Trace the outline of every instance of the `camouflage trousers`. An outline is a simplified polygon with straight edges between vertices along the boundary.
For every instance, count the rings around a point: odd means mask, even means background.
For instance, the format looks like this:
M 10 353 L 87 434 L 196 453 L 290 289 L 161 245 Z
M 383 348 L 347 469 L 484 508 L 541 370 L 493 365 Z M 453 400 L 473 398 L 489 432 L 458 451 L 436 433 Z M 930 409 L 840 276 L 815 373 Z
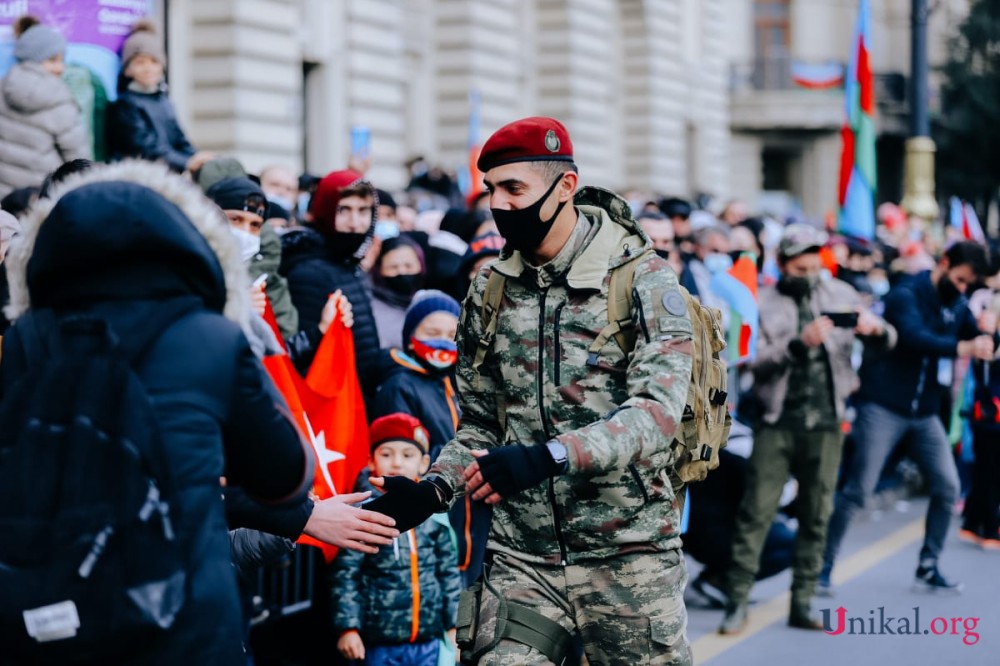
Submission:
M 687 578 L 682 552 L 675 550 L 661 553 L 640 553 L 566 566 L 553 566 L 528 563 L 497 552 L 483 574 L 490 585 L 483 589 L 474 647 L 469 652 L 475 654 L 488 647 L 496 636 L 500 603 L 494 591 L 513 604 L 520 604 L 556 622 L 568 631 L 580 636 L 589 666 L 642 665 L 691 666 L 692 658 L 686 635 L 687 617 L 683 599 Z M 537 649 L 505 638 L 483 654 L 477 663 L 481 666 L 544 665 L 553 663 Z

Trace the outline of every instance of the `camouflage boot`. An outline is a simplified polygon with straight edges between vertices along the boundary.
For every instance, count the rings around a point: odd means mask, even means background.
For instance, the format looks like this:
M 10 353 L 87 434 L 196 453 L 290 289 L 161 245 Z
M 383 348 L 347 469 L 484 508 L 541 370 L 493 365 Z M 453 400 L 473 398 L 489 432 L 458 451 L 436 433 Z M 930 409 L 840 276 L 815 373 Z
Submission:
M 739 601 L 731 599 L 727 605 L 723 620 L 718 630 L 718 634 L 729 635 L 738 634 L 744 630 L 747 624 L 748 618 L 748 602 L 744 600 Z
M 824 625 L 821 619 L 813 613 L 809 602 L 792 600 L 788 622 L 788 626 L 796 628 L 814 630 L 824 630 Z

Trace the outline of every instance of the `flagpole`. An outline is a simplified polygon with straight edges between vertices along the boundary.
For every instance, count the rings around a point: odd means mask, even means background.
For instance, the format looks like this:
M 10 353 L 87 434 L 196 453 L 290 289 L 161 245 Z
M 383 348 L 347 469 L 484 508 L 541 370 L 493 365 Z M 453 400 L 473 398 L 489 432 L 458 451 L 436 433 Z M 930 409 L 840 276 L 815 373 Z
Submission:
M 928 88 L 927 23 L 929 12 L 926 0 L 912 0 L 911 21 L 910 136 L 906 143 L 904 169 L 905 173 L 904 196 L 901 205 L 908 213 L 922 219 L 927 226 L 937 221 L 939 210 L 935 196 L 934 155 L 937 149 L 930 135 L 928 108 Z

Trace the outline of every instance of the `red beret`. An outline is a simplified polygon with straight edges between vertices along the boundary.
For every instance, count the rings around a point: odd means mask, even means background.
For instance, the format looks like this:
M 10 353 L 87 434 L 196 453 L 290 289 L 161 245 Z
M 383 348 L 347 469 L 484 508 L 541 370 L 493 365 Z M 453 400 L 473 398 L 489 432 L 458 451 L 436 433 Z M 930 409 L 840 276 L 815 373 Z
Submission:
M 427 430 L 423 427 L 418 419 L 408 414 L 399 412 L 387 415 L 376 419 L 369 427 L 370 450 L 373 452 L 381 444 L 391 441 L 402 441 L 414 444 L 425 453 L 429 453 L 429 435 Z
M 487 140 L 482 149 L 477 164 L 478 169 L 484 173 L 495 167 L 516 162 L 541 161 L 573 161 L 573 148 L 567 129 L 559 121 L 549 117 L 529 117 L 509 123 L 498 130 Z

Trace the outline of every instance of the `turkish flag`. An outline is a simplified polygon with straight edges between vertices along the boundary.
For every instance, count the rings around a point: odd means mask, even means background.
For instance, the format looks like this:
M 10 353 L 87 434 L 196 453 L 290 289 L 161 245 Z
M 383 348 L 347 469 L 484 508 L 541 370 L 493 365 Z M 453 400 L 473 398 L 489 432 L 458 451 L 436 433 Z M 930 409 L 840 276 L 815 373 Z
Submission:
M 344 324 L 339 313 L 324 335 L 305 379 L 299 376 L 286 353 L 265 357 L 264 364 L 314 450 L 317 462 L 313 492 L 320 500 L 351 491 L 359 473 L 366 465 L 369 457 L 367 420 L 355 363 L 353 334 Z M 337 548 L 304 535 L 297 542 L 322 548 L 326 561 L 330 562 L 336 554 Z M 273 313 L 268 322 L 275 327 Z

